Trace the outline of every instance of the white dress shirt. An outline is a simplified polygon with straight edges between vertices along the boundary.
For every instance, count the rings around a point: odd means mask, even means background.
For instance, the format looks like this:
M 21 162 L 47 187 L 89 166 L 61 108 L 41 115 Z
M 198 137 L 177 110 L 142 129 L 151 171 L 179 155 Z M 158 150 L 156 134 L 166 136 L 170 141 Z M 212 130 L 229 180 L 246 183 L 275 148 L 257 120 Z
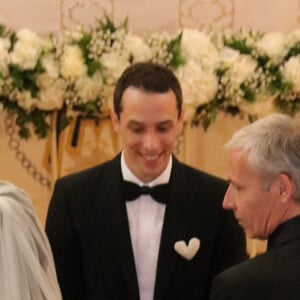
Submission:
M 163 223 L 166 205 L 156 201 L 149 195 L 142 195 L 133 201 L 127 201 L 126 206 L 129 224 L 130 233 L 134 256 L 140 295 L 140 300 L 153 300 L 156 275 L 157 262 Z M 121 166 L 123 178 L 125 180 L 133 182 L 141 186 L 146 185 L 151 187 L 157 185 L 169 182 L 172 165 L 172 157 L 170 157 L 169 163 L 164 171 L 161 175 L 151 182 L 146 184 L 141 181 L 131 172 L 126 164 L 123 153 L 122 152 L 121 161 Z

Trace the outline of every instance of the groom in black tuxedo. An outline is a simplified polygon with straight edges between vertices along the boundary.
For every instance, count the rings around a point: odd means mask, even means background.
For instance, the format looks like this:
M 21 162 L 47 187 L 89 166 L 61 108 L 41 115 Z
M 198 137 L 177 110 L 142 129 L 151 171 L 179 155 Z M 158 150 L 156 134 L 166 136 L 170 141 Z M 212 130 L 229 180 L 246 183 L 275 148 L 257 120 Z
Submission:
M 114 107 L 111 118 L 114 129 L 121 136 L 122 152 L 110 161 L 90 169 L 57 180 L 49 208 L 46 224 L 46 229 L 52 248 L 56 265 L 59 283 L 65 300 L 158 300 L 207 299 L 209 288 L 213 277 L 221 271 L 245 259 L 245 237 L 231 213 L 222 209 L 222 201 L 227 185 L 222 180 L 189 167 L 179 162 L 172 154 L 174 144 L 183 127 L 184 113 L 182 106 L 182 92 L 178 80 L 168 68 L 152 63 L 137 63 L 125 70 L 116 85 L 114 96 Z

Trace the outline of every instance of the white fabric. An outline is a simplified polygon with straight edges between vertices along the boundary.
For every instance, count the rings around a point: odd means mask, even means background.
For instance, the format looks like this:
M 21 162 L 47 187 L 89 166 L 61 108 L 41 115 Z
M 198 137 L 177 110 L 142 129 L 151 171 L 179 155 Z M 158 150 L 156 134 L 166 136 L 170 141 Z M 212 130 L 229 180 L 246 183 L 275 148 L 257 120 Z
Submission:
M 22 190 L 10 183 L 5 181 L 0 181 L 0 300 L 58 300 L 62 299 L 57 281 L 52 254 L 50 248 L 47 238 L 39 223 L 33 210 L 31 202 L 27 194 Z
M 163 223 L 166 205 L 157 202 L 150 195 L 142 195 L 134 201 L 130 201 L 126 202 L 127 213 L 128 217 L 131 239 L 134 255 L 140 294 L 140 300 L 152 300 L 153 298 L 159 248 Z M 125 180 L 133 182 L 141 186 L 145 184 L 138 179 L 129 169 L 122 154 L 121 161 L 122 174 L 124 179 Z M 172 158 L 171 156 L 168 165 L 164 172 L 157 178 L 153 181 L 147 184 L 149 186 L 153 186 L 166 183 L 169 181 L 172 165 Z

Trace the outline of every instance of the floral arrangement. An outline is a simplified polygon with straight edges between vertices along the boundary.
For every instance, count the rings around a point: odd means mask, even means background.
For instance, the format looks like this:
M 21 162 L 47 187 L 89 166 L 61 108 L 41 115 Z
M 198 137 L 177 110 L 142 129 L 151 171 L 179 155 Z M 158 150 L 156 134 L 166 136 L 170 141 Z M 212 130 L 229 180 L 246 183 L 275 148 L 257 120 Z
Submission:
M 107 118 L 111 104 L 113 91 L 116 81 L 126 67 L 135 62 L 146 61 L 158 62 L 173 69 L 182 86 L 186 113 L 186 121 L 194 125 L 202 125 L 206 130 L 220 111 L 234 115 L 248 116 L 250 120 L 273 111 L 279 111 L 293 115 L 297 113 L 300 107 L 300 29 L 287 34 L 279 33 L 264 33 L 256 31 L 244 30 L 234 33 L 227 32 L 217 33 L 205 33 L 195 29 L 184 28 L 177 34 L 173 36 L 166 32 L 150 34 L 147 38 L 142 38 L 129 31 L 127 20 L 117 27 L 107 16 L 91 28 L 74 27 L 59 34 L 51 34 L 44 39 L 26 28 L 16 31 L 0 26 L 0 109 L 14 114 L 20 137 L 27 138 L 31 135 L 28 124 L 32 124 L 35 132 L 39 137 L 46 137 L 50 129 L 49 116 L 58 111 L 60 131 L 77 115 L 102 119 Z

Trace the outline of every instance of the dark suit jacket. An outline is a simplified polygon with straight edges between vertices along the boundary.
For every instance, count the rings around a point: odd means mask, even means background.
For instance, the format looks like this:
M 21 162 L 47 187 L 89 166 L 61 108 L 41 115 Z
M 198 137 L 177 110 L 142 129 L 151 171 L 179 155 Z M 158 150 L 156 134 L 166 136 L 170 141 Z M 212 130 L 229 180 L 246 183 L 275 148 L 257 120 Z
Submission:
M 111 161 L 85 171 L 57 180 L 49 209 L 46 224 L 46 231 L 51 244 L 57 269 L 58 278 L 65 300 L 101 300 L 139 300 L 138 286 L 125 203 L 122 199 L 120 155 Z M 235 221 L 232 214 L 223 210 L 221 205 L 226 186 L 224 181 L 200 172 L 180 163 L 174 158 L 170 181 L 171 185 L 171 197 L 166 208 L 158 260 L 154 300 L 197 299 L 207 299 L 209 286 L 214 275 L 224 269 L 245 259 L 245 241 L 244 234 Z M 201 246 L 195 257 L 189 262 L 175 252 L 174 243 L 179 240 L 189 241 L 193 237 L 198 237 L 201 241 Z
M 295 300 L 300 300 L 300 217 L 296 217 L 281 225 L 277 229 L 271 236 L 268 243 L 268 249 L 265 253 L 234 267 L 233 267 L 218 275 L 214 281 L 211 294 L 211 299 L 216 300 Z

